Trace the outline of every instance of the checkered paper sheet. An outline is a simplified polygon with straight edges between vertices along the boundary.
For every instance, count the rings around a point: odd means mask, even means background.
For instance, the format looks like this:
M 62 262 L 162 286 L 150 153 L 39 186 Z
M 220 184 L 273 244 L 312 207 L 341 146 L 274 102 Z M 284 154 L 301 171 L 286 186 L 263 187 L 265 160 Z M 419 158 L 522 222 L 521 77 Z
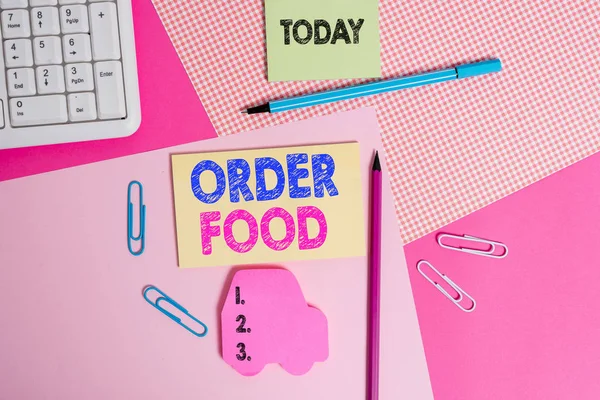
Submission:
M 381 0 L 379 5 L 382 73 L 385 78 L 430 71 L 496 57 L 502 59 L 503 71 L 498 74 L 434 85 L 278 114 L 244 115 L 241 110 L 270 100 L 353 84 L 361 81 L 266 82 L 263 0 L 154 0 L 157 10 L 218 134 L 226 135 L 365 106 L 376 106 L 387 158 L 402 237 L 408 242 L 526 186 L 600 149 L 599 105 L 600 97 L 600 3 L 581 1 L 403 1 Z

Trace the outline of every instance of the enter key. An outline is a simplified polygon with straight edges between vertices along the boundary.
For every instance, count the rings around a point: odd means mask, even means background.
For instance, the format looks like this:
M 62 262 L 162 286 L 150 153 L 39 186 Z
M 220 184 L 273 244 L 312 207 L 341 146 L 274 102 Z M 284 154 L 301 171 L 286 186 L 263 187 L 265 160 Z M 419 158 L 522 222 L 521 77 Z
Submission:
M 123 80 L 121 62 L 117 61 L 108 61 L 104 62 L 99 62 L 94 65 L 94 70 L 97 92 L 98 119 L 113 119 L 124 118 L 126 115 L 126 107 Z

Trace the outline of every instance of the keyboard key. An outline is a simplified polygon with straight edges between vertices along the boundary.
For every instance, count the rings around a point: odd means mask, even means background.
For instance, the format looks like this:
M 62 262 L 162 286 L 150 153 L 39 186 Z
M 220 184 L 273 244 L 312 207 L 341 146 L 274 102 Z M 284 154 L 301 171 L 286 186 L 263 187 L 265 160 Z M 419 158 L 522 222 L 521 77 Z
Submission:
M 27 10 L 6 10 L 1 13 L 2 27 L 2 34 L 4 39 L 27 37 L 32 33 L 30 31 L 29 14 Z
M 48 6 L 53 6 L 57 4 L 57 0 L 30 0 L 30 5 L 31 7 Z
M 89 8 L 91 27 L 92 52 L 94 60 L 115 60 L 120 58 L 120 49 L 119 36 L 116 5 L 111 2 L 104 2 L 100 3 L 91 4 Z
M 41 7 L 31 9 L 31 15 L 32 31 L 34 36 L 49 35 L 56 35 L 60 33 L 60 25 L 58 15 L 58 11 L 56 7 Z
M 58 65 L 45 66 L 37 67 L 36 71 L 38 90 L 39 94 L 63 93 L 65 89 L 64 70 L 62 66 Z
M 0 100 L 0 129 L 2 129 L 5 127 L 4 114 L 4 101 L 2 100 Z
M 60 38 L 56 36 L 48 36 L 46 37 L 36 37 L 33 44 L 34 50 L 34 57 L 35 63 L 39 65 L 52 64 L 59 64 L 63 61 Z
M 17 127 L 61 123 L 67 122 L 67 108 L 65 95 L 50 95 L 48 96 L 27 97 L 13 98 L 9 100 L 10 117 L 12 125 Z
M 112 1 L 110 0 L 89 0 L 90 3 L 99 2 L 108 1 Z
M 69 6 L 64 6 L 60 8 L 62 32 L 66 34 L 71 33 L 85 33 L 89 32 L 88 15 L 88 11 L 86 5 L 71 5 Z
M 85 0 L 59 0 L 59 4 L 61 5 L 74 4 L 83 4 L 87 1 Z
M 34 73 L 32 68 L 24 68 L 20 69 L 11 69 L 7 71 L 7 76 L 8 92 L 9 96 L 28 96 L 36 94 L 36 89 L 35 84 Z
M 22 67 L 29 67 L 33 65 L 32 49 L 31 44 L 31 40 L 27 39 L 17 39 L 15 40 L 7 40 L 4 42 L 5 58 L 5 64 L 7 68 Z
M 75 122 L 94 120 L 97 118 L 96 105 L 95 97 L 93 93 L 79 93 L 68 95 L 69 120 Z
M 77 64 L 68 64 L 65 66 L 66 80 L 66 87 L 68 92 L 89 91 L 94 89 L 92 65 L 87 63 L 81 63 Z
M 63 38 L 64 55 L 65 63 L 80 62 L 91 61 L 92 57 L 91 52 L 90 38 L 89 34 L 76 34 L 74 35 L 65 35 Z
M 28 7 L 27 0 L 0 0 L 0 8 L 3 9 L 24 8 Z
M 101 119 L 111 119 L 122 118 L 126 116 L 125 100 L 121 62 L 115 61 L 99 62 L 94 65 L 95 78 L 97 89 L 98 117 Z

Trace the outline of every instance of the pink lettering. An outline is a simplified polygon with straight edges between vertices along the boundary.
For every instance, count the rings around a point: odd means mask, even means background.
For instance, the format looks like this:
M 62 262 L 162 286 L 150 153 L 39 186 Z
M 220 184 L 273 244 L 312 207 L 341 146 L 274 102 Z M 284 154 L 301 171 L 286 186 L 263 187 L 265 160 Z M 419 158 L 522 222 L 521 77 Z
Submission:
M 261 235 L 264 242 L 270 249 L 277 251 L 282 251 L 288 248 L 292 243 L 295 237 L 295 226 L 293 218 L 291 214 L 285 210 L 279 207 L 273 207 L 264 214 L 261 220 Z M 270 230 L 270 222 L 275 218 L 280 218 L 284 221 L 286 229 L 285 236 L 279 240 L 275 240 L 272 236 Z
M 200 229 L 201 233 L 202 253 L 204 255 L 210 255 L 212 252 L 212 245 L 211 238 L 215 237 L 220 235 L 220 226 L 212 226 L 211 223 L 212 222 L 220 221 L 221 215 L 219 211 L 215 211 L 213 212 L 200 212 Z
M 247 211 L 238 209 L 231 212 L 226 218 L 223 225 L 224 237 L 226 243 L 234 252 L 243 253 L 250 251 L 256 243 L 258 239 L 258 227 L 256 219 Z M 239 242 L 234 238 L 233 231 L 233 223 L 238 220 L 242 220 L 247 223 L 249 231 L 249 238 L 244 242 Z
M 326 239 L 327 233 L 327 223 L 324 214 L 319 208 L 312 206 L 303 206 L 297 208 L 298 220 L 298 234 L 299 250 L 308 250 L 318 248 L 322 246 Z M 319 232 L 317 236 L 313 238 L 309 238 L 308 232 L 307 219 L 310 218 L 316 220 L 319 226 Z

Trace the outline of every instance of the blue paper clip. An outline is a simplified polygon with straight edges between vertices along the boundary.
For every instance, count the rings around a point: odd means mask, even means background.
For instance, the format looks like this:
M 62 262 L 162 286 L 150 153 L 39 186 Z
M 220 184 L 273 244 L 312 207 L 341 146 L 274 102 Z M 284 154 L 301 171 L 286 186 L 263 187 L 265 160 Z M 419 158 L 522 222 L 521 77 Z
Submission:
M 138 181 L 131 181 L 128 186 L 128 248 L 130 253 L 135 256 L 139 256 L 144 252 L 145 246 L 145 227 L 146 207 L 143 203 L 143 189 L 142 184 Z M 133 206 L 131 199 L 132 186 L 135 185 L 139 186 L 139 205 L 140 209 L 139 216 L 139 232 L 137 236 L 134 235 L 133 230 Z M 132 247 L 132 241 L 136 242 L 140 241 L 140 248 L 136 253 Z
M 149 286 L 143 290 L 143 295 L 146 301 L 161 312 L 193 334 L 198 337 L 204 337 L 208 333 L 208 329 L 206 325 L 192 315 L 184 308 L 163 292 L 155 286 Z M 204 331 L 201 333 L 195 331 L 180 321 L 182 319 L 176 316 L 159 305 L 163 301 L 167 302 L 179 310 L 184 314 L 188 316 L 203 327 Z M 152 290 L 154 290 L 161 295 L 154 301 L 150 300 L 147 295 L 147 293 Z

